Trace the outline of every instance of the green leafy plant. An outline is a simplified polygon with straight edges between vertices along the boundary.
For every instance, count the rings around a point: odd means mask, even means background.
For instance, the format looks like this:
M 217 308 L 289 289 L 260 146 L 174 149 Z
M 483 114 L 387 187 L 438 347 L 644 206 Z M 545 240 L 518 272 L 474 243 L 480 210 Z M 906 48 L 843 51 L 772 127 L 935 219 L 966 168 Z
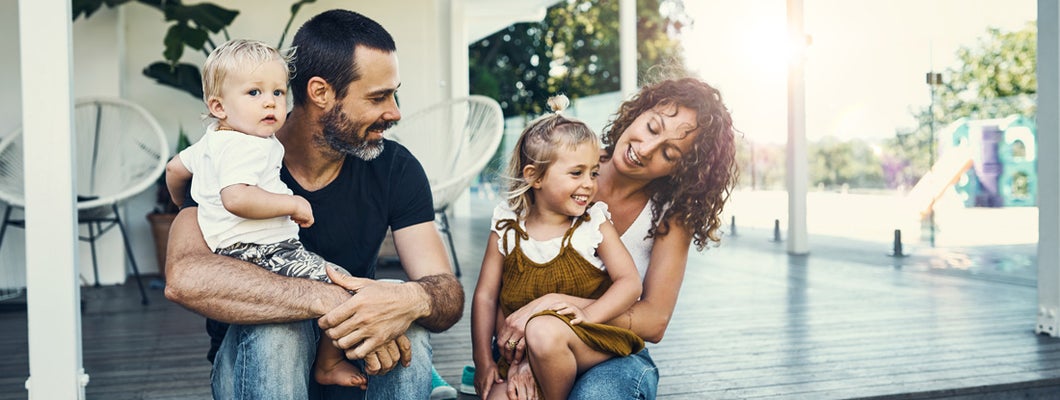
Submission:
M 163 60 L 154 62 L 144 68 L 143 74 L 160 84 L 185 92 L 197 99 L 202 99 L 201 75 L 199 66 L 181 61 L 186 47 L 207 55 L 219 44 L 230 39 L 227 29 L 239 14 L 238 10 L 227 9 L 212 3 L 205 2 L 192 5 L 185 5 L 179 0 L 72 0 L 72 14 L 74 20 L 82 16 L 88 18 L 102 7 L 114 8 L 128 3 L 135 2 L 154 8 L 162 12 L 169 26 L 163 41 Z M 277 48 L 282 48 L 283 42 L 295 17 L 303 5 L 315 2 L 315 0 L 300 0 L 291 5 L 291 14 L 281 34 Z M 214 35 L 220 35 L 224 40 L 214 40 Z
M 156 202 L 153 212 L 163 214 L 176 214 L 179 210 L 178 206 L 172 202 L 169 190 L 165 180 L 165 173 L 158 178 L 156 185 Z M 181 125 L 179 132 L 177 143 L 174 154 L 178 154 L 191 145 L 190 139 Z

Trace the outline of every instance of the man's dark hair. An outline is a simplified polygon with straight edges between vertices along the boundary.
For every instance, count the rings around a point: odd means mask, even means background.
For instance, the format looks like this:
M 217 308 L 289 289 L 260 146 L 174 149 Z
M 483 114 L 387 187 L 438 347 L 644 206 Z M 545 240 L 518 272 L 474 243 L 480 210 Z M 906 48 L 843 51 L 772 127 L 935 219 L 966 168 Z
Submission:
M 361 14 L 346 10 L 337 9 L 324 12 L 313 17 L 303 24 L 294 37 L 292 45 L 295 49 L 294 66 L 295 74 L 290 81 L 294 104 L 298 106 L 304 104 L 307 98 L 307 84 L 310 78 L 318 75 L 335 88 L 337 100 L 345 97 L 348 84 L 361 78 L 355 58 L 355 50 L 358 45 L 385 52 L 394 52 L 396 47 L 392 36 L 377 22 Z

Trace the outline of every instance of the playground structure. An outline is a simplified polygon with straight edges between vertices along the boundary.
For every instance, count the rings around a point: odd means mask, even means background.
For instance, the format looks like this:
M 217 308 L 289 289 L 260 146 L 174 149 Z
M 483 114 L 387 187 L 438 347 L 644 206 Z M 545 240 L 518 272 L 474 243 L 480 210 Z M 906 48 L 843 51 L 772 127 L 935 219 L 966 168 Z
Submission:
M 921 178 L 906 197 L 923 218 L 930 214 L 936 203 L 952 186 L 965 207 L 1032 207 L 1037 205 L 1038 178 L 1036 168 L 1037 155 L 1036 140 L 1036 128 L 1032 119 L 1017 114 L 1005 118 L 976 120 L 962 118 L 950 124 L 939 134 L 938 141 L 940 153 L 938 160 L 927 174 Z

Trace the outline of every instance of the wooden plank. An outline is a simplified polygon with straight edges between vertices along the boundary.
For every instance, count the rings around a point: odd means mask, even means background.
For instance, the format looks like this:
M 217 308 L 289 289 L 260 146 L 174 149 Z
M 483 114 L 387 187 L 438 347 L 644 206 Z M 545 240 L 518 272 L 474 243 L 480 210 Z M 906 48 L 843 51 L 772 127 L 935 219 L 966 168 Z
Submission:
M 1005 277 L 1003 271 L 956 270 L 926 259 L 891 260 L 882 254 L 842 249 L 804 257 L 788 257 L 780 246 L 745 231 L 741 236 L 705 253 L 692 253 L 675 314 L 663 342 L 648 346 L 661 372 L 660 399 L 798 399 L 881 398 L 886 399 L 953 398 L 1054 398 L 1060 387 L 1060 340 L 1033 335 L 1031 323 L 1035 310 L 1035 288 L 1021 272 Z M 134 285 L 84 289 L 83 336 L 85 365 L 92 380 L 86 390 L 89 399 L 209 399 L 209 366 L 204 359 L 208 343 L 202 318 L 164 300 L 159 290 L 151 291 L 152 305 L 140 307 Z M 460 279 L 466 291 L 465 317 L 447 332 L 431 335 L 435 366 L 450 383 L 458 386 L 463 367 L 470 364 L 470 304 L 485 236 L 487 224 L 480 219 L 455 219 L 454 234 L 465 275 Z M 27 369 L 25 312 L 0 312 L 0 366 L 0 400 L 27 398 L 23 385 Z M 989 260 L 988 253 L 969 253 L 972 260 Z M 400 271 L 389 270 L 380 275 L 401 276 Z

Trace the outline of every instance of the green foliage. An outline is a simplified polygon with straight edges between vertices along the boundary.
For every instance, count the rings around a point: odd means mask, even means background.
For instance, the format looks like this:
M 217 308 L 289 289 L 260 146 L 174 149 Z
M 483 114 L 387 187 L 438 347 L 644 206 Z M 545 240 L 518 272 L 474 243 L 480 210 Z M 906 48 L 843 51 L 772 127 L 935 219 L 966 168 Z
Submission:
M 736 184 L 742 189 L 757 190 L 783 190 L 785 182 L 785 171 L 784 167 L 786 158 L 785 145 L 781 144 L 758 143 L 741 139 L 736 148 L 736 160 L 740 173 L 739 180 Z
M 143 70 L 143 74 L 160 84 L 185 92 L 197 99 L 202 99 L 201 73 L 197 65 L 181 62 L 186 47 L 207 55 L 218 45 L 211 37 L 220 33 L 226 42 L 230 38 L 226 30 L 238 15 L 240 11 L 227 9 L 212 3 L 201 3 L 193 5 L 184 5 L 181 0 L 72 0 L 73 20 L 83 15 L 86 19 L 103 6 L 114 8 L 134 1 L 156 9 L 163 13 L 166 22 L 171 22 L 163 40 L 163 61 L 153 62 Z M 316 2 L 314 0 L 300 0 L 291 5 L 291 15 L 281 35 L 277 48 L 281 47 L 292 22 L 303 4 Z
M 1022 30 L 1007 32 L 990 27 L 976 44 L 955 50 L 959 61 L 942 72 L 943 83 L 934 87 L 934 105 L 910 111 L 916 121 L 915 128 L 898 130 L 895 136 L 877 144 L 858 140 L 841 141 L 835 138 L 824 138 L 809 145 L 810 184 L 816 187 L 834 189 L 846 186 L 852 188 L 910 188 L 930 169 L 932 158 L 930 153 L 932 132 L 941 132 L 951 123 L 963 117 L 974 119 L 1001 118 L 1017 113 L 1033 119 L 1036 113 L 1036 25 L 1031 21 Z M 784 184 L 785 158 L 784 145 L 748 143 L 738 147 L 738 160 L 741 172 L 741 187 L 751 189 L 782 189 Z
M 469 46 L 471 93 L 485 95 L 499 100 L 506 116 L 542 113 L 546 98 L 557 93 L 565 93 L 570 99 L 620 90 L 619 2 L 615 0 L 565 0 L 548 9 L 546 18 L 540 22 L 515 24 Z M 638 81 L 643 82 L 656 65 L 668 65 L 680 71 L 684 70 L 680 44 L 674 36 L 690 23 L 689 17 L 683 13 L 683 0 L 637 0 Z
M 870 144 L 862 140 L 854 140 L 842 141 L 832 137 L 827 137 L 809 145 L 808 156 L 810 163 L 810 182 L 818 187 L 835 188 L 845 187 L 868 188 L 882 188 L 884 184 L 880 160 Z
M 176 213 L 180 210 L 172 201 L 168 187 L 165 181 L 165 176 L 164 172 L 158 179 L 156 183 L 156 201 L 154 211 L 156 213 Z M 191 145 L 190 140 L 182 126 L 179 129 L 178 139 L 174 154 L 178 154 Z
M 1036 95 L 1037 91 L 1036 68 L 1037 32 L 1035 23 L 1031 21 L 1018 31 L 1008 32 L 995 28 L 987 28 L 985 34 L 973 46 L 962 46 L 956 52 L 958 63 L 942 71 L 943 83 L 934 87 L 934 101 L 932 105 L 911 111 L 917 122 L 915 129 L 898 130 L 895 137 L 885 142 L 885 153 L 894 160 L 905 160 L 893 184 L 911 186 L 930 169 L 932 157 L 930 153 L 931 140 L 949 124 L 963 117 L 974 119 L 1001 118 L 1017 114 L 1033 118 L 1036 114 Z

